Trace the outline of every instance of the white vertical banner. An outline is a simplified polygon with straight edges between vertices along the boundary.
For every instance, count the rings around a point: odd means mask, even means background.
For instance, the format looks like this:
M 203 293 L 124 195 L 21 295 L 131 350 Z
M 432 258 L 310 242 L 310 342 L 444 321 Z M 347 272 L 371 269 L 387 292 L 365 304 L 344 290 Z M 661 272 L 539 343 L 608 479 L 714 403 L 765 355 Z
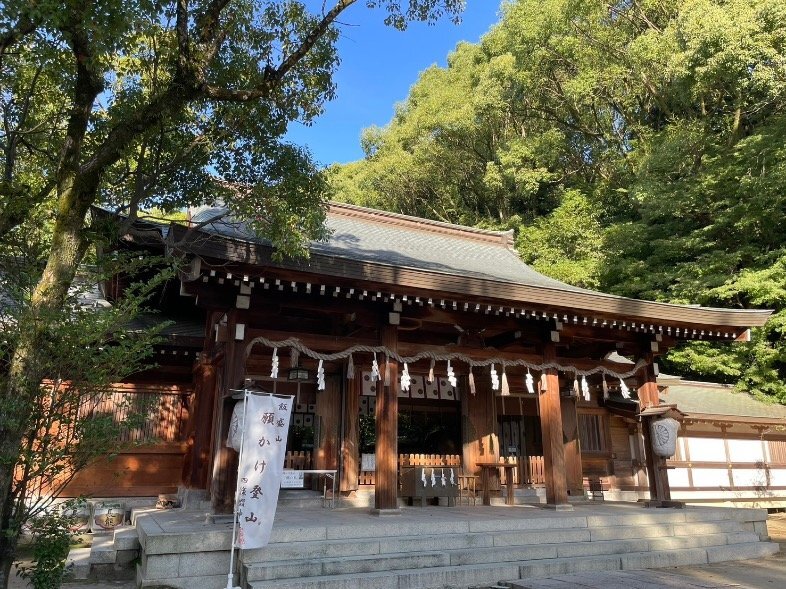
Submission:
M 252 393 L 246 395 L 246 412 L 244 422 L 243 450 L 240 457 L 236 509 L 239 528 L 235 546 L 245 549 L 259 548 L 268 544 L 277 504 L 284 462 L 293 398 L 267 395 L 256 395 Z

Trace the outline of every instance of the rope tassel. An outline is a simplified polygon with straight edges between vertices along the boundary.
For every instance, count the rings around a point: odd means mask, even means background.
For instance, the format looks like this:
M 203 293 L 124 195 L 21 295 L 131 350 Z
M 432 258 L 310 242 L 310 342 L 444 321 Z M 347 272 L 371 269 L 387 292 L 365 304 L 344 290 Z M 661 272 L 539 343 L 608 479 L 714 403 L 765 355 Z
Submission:
M 534 380 L 528 368 L 527 374 L 525 378 L 525 385 L 527 390 L 529 394 L 533 394 L 535 393 L 534 384 Z
M 274 348 L 271 363 L 271 372 L 270 377 L 273 379 L 277 379 L 279 370 L 279 359 L 277 353 L 278 348 Z
M 325 390 L 325 377 L 324 373 L 323 360 L 320 359 L 318 364 L 317 375 L 317 390 Z
M 492 390 L 499 390 L 500 386 L 500 382 L 498 374 L 493 364 L 492 363 L 490 373 Z
M 474 376 L 472 369 L 472 366 L 470 366 L 469 371 L 468 380 L 468 384 L 470 392 L 472 395 L 476 395 L 476 388 Z
M 501 382 L 501 396 L 510 396 L 510 390 L 508 380 L 506 373 L 505 365 L 503 363 Z
M 630 399 L 631 397 L 629 389 L 622 378 L 620 378 L 620 387 L 622 396 L 626 399 Z
M 430 364 L 429 372 L 428 377 L 427 379 L 429 383 L 433 383 L 435 378 L 434 372 L 435 362 L 435 361 L 432 357 Z
M 447 378 L 451 386 L 455 388 L 457 384 L 457 380 L 449 359 L 447 362 Z
M 404 391 L 409 391 L 411 384 L 411 378 L 409 372 L 407 363 L 404 363 L 402 372 L 400 380 L 401 389 Z
M 352 354 L 350 354 L 348 358 L 347 367 L 347 379 L 350 380 L 354 378 L 355 374 L 355 368 Z

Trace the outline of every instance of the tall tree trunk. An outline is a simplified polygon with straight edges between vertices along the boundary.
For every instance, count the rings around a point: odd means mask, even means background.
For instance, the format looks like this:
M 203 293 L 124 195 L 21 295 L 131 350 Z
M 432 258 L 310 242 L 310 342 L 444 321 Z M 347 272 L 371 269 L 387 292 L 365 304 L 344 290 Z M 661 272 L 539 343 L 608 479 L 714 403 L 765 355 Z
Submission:
M 15 488 L 14 471 L 31 418 L 37 408 L 39 387 L 44 375 L 40 373 L 37 354 L 47 335 L 47 327 L 54 313 L 63 306 L 73 279 L 86 251 L 87 241 L 83 234 L 86 214 L 95 197 L 98 185 L 97 180 L 76 177 L 65 182 L 59 200 L 60 205 L 54 229 L 51 250 L 42 276 L 33 293 L 29 309 L 20 318 L 18 326 L 19 338 L 12 357 L 7 385 L 1 389 L 3 411 L 0 420 L 0 589 L 6 589 L 23 518 L 24 502 L 23 489 Z

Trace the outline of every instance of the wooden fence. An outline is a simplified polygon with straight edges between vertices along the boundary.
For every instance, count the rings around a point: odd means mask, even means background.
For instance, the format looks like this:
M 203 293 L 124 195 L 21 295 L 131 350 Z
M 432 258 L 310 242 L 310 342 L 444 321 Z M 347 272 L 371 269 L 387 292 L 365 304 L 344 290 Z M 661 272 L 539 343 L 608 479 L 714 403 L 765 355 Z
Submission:
M 522 478 L 522 484 L 527 485 L 545 485 L 545 475 L 544 456 L 529 456 L 524 460 L 522 461 L 523 471 L 521 474 Z
M 530 456 L 522 459 L 515 475 L 514 484 L 525 485 L 545 485 L 545 477 L 544 460 L 543 456 Z M 400 454 L 398 461 L 399 467 L 422 466 L 445 466 L 462 467 L 461 455 Z M 360 471 L 359 476 L 359 485 L 373 485 L 375 472 L 371 471 Z
M 285 456 L 284 465 L 284 469 L 299 470 L 310 470 L 312 467 L 312 457 L 310 452 L 304 451 L 287 451 Z

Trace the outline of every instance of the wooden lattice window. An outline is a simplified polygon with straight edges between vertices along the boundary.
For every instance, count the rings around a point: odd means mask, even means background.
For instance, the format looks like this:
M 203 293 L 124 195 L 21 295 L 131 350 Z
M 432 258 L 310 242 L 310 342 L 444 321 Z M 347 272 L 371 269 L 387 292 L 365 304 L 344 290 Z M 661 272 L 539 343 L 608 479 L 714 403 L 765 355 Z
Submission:
M 604 415 L 591 413 L 583 414 L 578 414 L 578 426 L 582 453 L 604 453 L 608 451 L 605 421 Z
M 768 440 L 767 443 L 769 447 L 769 453 L 770 463 L 777 464 L 786 464 L 786 440 Z

